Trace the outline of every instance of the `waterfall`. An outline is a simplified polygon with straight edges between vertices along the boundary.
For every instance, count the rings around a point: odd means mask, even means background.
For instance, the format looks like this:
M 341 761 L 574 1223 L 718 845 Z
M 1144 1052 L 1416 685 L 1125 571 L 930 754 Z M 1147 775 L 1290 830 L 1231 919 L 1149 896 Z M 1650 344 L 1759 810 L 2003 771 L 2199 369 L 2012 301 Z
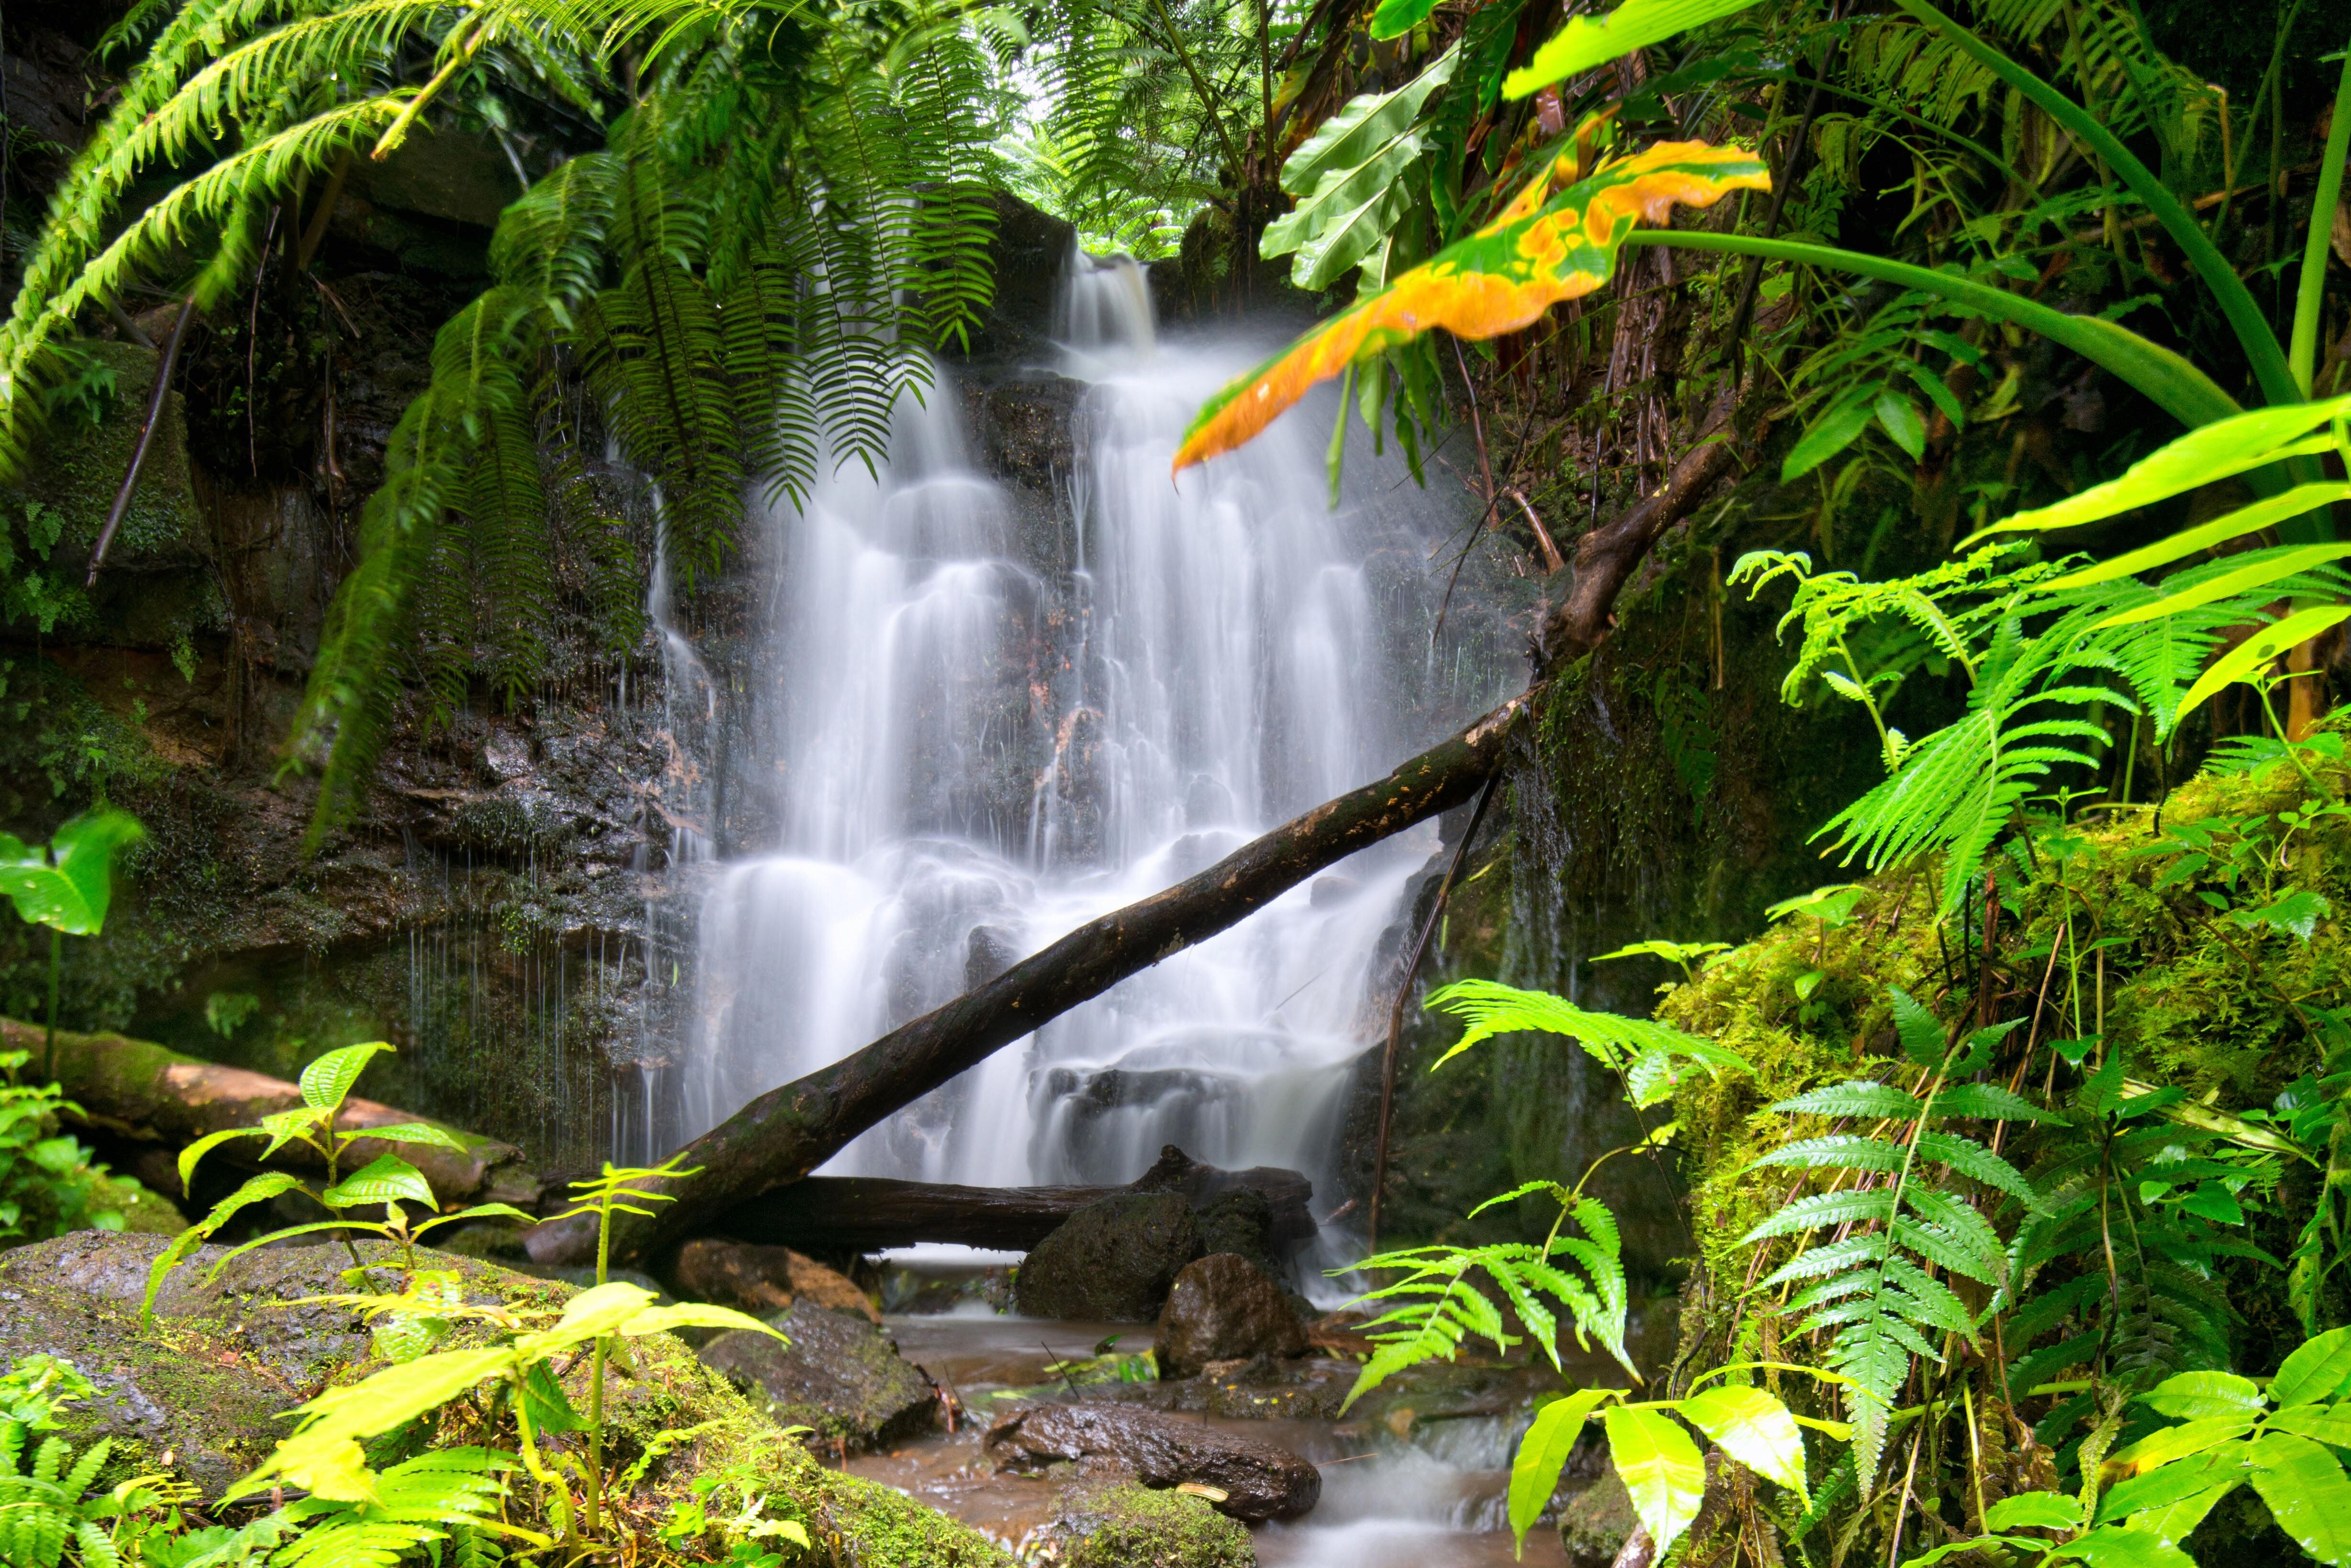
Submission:
M 886 464 L 827 463 L 805 505 L 774 509 L 769 675 L 753 697 L 768 754 L 741 772 L 773 803 L 774 847 L 721 864 L 700 912 L 695 1010 L 679 1091 L 683 1132 L 701 1131 L 757 1094 L 824 1065 L 1099 915 L 1191 875 L 1270 826 L 1385 770 L 1500 682 L 1493 661 L 1430 651 L 1429 537 L 1459 523 L 1460 504 L 1415 490 L 1394 462 L 1351 468 L 1349 507 L 1332 511 L 1323 466 L 1332 401 L 1290 414 L 1240 453 L 1170 482 L 1169 462 L 1186 421 L 1207 396 L 1264 353 L 1260 342 L 1158 340 L 1141 270 L 1079 255 L 1064 275 L 1059 373 L 1083 385 L 1061 514 L 1040 522 L 974 464 L 952 375 L 898 409 Z M 1167 1142 L 1219 1165 L 1302 1168 L 1327 1195 L 1353 1061 L 1376 1035 L 1366 1004 L 1384 934 L 1436 840 L 1426 826 L 1369 851 L 1043 1028 L 857 1140 L 829 1169 L 987 1185 L 1132 1180 Z

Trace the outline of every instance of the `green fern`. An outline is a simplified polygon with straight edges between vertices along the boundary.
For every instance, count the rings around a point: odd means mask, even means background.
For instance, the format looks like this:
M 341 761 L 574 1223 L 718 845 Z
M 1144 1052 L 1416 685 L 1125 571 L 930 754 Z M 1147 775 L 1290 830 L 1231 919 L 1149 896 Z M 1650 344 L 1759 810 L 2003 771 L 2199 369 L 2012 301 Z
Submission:
M 1656 1022 L 1581 1009 L 1553 994 L 1513 988 L 1483 980 L 1464 980 L 1430 993 L 1425 1005 L 1466 1019 L 1469 1026 L 1461 1037 L 1431 1068 L 1439 1067 L 1476 1044 L 1498 1035 L 1520 1032 L 1543 1032 L 1569 1036 L 1623 1079 L 1632 1102 L 1638 1106 L 1651 1106 L 1669 1096 L 1681 1078 L 1695 1067 L 1712 1074 L 1752 1071 L 1746 1060 L 1727 1047 Z
M 496 1526 L 496 1511 L 507 1491 L 507 1476 L 520 1466 L 512 1455 L 478 1448 L 461 1448 L 427 1453 L 374 1474 L 374 1501 L 343 1503 L 313 1498 L 289 1505 L 286 1512 L 302 1532 L 272 1559 L 277 1568 L 389 1568 L 448 1545 L 456 1562 L 487 1565 L 504 1559 L 490 1532 Z
M 1504 1243 L 1468 1248 L 1439 1244 L 1378 1254 L 1355 1265 L 1366 1273 L 1402 1271 L 1405 1276 L 1364 1293 L 1365 1303 L 1394 1303 L 1364 1330 L 1377 1346 L 1351 1388 L 1342 1409 L 1400 1370 L 1433 1359 L 1452 1360 L 1471 1339 L 1484 1338 L 1501 1351 L 1520 1343 L 1494 1300 L 1473 1282 L 1473 1274 L 1484 1273 L 1554 1367 L 1560 1368 L 1559 1316 L 1547 1303 L 1564 1308 L 1578 1345 L 1589 1351 L 1593 1340 L 1630 1373 L 1638 1376 L 1625 1350 L 1627 1293 L 1618 1228 L 1611 1211 L 1601 1201 L 1551 1182 L 1536 1180 L 1489 1199 L 1470 1216 L 1541 1190 L 1559 1202 L 1560 1214 L 1543 1245 Z M 1583 1236 L 1562 1233 L 1572 1218 Z
M 1773 1114 L 1861 1119 L 1907 1128 L 1900 1133 L 1835 1133 L 1784 1144 L 1748 1168 L 1840 1172 L 1829 1189 L 1796 1199 L 1753 1228 L 1741 1241 L 1747 1246 L 1828 1228 L 1842 1239 L 1806 1247 L 1760 1282 L 1759 1290 L 1796 1289 L 1779 1311 L 1800 1318 L 1795 1333 L 1830 1335 L 1823 1363 L 1850 1380 L 1847 1401 L 1859 1477 L 1874 1479 L 1882 1459 L 1888 1422 L 1916 1356 L 1941 1363 L 1946 1336 L 1975 1347 L 1980 1315 L 1935 1274 L 1939 1270 L 2000 1291 L 2010 1280 L 2007 1249 L 1964 1189 L 1938 1184 L 1929 1173 L 1938 1167 L 1952 1179 L 2009 1196 L 2036 1213 L 2043 1202 L 2030 1180 L 1980 1143 L 1930 1126 L 1946 1118 L 2039 1120 L 2045 1115 L 2005 1089 L 1956 1082 L 1987 1064 L 1992 1044 L 2014 1025 L 1977 1030 L 1961 1048 L 1947 1045 L 1944 1030 L 1932 1013 L 1897 988 L 1888 994 L 1903 1050 L 1920 1069 L 1921 1094 L 1864 1080 L 1813 1091 L 1770 1106 Z

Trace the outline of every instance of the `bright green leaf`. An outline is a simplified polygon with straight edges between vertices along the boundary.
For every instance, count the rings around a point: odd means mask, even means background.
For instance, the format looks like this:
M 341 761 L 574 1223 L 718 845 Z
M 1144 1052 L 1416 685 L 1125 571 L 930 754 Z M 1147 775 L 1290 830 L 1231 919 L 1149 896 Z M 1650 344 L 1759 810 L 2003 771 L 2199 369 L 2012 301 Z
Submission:
M 1627 0 L 1602 17 L 1576 16 L 1541 47 L 1526 67 L 1512 72 L 1503 85 L 1506 97 L 1523 99 L 1551 84 L 1582 74 L 1639 49 L 1661 43 L 1687 30 L 1746 9 L 1754 0 Z
M 2282 1407 L 2326 1401 L 2339 1397 L 2351 1382 L 2351 1326 L 2335 1328 L 2309 1339 L 2284 1358 L 2269 1389 L 2270 1397 Z
M 2351 1484 L 2333 1453 L 2317 1442 L 2295 1434 L 2272 1431 L 2254 1441 L 2248 1452 L 2251 1484 L 2268 1506 L 2273 1521 L 2311 1556 L 2329 1565 L 2351 1562 Z
M 299 1087 L 306 1106 L 321 1110 L 340 1107 L 367 1064 L 375 1054 L 393 1052 L 394 1047 L 383 1041 L 356 1044 L 328 1052 L 307 1065 L 300 1074 Z
M 2249 1378 L 2220 1371 L 2193 1371 L 2174 1376 L 2161 1383 L 2145 1397 L 2145 1402 L 2158 1413 L 2179 1420 L 2243 1416 L 2258 1417 L 2266 1407 L 2261 1388 Z
M 1509 1518 L 1520 1549 L 1557 1487 L 1560 1477 L 1589 1417 L 1602 1404 L 1619 1396 L 1614 1389 L 1582 1389 L 1543 1407 L 1520 1444 L 1513 1461 L 1508 1498 Z
M 1382 0 L 1371 21 L 1370 35 L 1375 40 L 1386 40 L 1406 33 L 1425 21 L 1435 8 L 1437 0 Z
M 2181 701 L 2172 722 L 2174 729 L 2201 702 L 2231 684 L 2255 678 L 2296 646 L 2351 616 L 2351 605 L 2313 607 L 2297 612 L 2267 626 L 2225 653 L 2197 680 Z
M 1795 1421 L 1783 1403 L 1762 1388 L 1719 1386 L 1689 1396 L 1676 1406 L 1678 1413 L 1748 1469 L 1808 1500 L 1804 1447 Z
M 1704 1499 L 1705 1466 L 1699 1451 L 1686 1431 L 1663 1411 L 1651 1407 L 1616 1406 L 1605 1410 L 1604 1418 L 1614 1468 L 1628 1490 L 1636 1514 L 1656 1543 L 1657 1556 L 1662 1559 L 1696 1518 Z
M 428 1181 L 413 1166 L 395 1156 L 385 1154 L 319 1194 L 322 1201 L 331 1208 L 340 1209 L 368 1205 L 387 1205 L 398 1202 L 414 1202 L 429 1208 L 438 1207 Z
M 2032 1491 L 2015 1495 L 1991 1505 L 1984 1511 L 1983 1522 L 1987 1530 L 1999 1531 L 2031 1528 L 2072 1530 L 2082 1522 L 2082 1505 L 2075 1498 L 2052 1491 Z

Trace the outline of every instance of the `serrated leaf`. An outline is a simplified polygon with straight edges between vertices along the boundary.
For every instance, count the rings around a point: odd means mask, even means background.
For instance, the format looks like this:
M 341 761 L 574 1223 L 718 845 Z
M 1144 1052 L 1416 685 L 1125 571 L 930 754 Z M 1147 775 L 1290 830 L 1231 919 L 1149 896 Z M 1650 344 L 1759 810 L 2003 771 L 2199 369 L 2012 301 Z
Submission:
M 320 1193 L 321 1201 L 334 1209 L 409 1202 L 438 1208 L 428 1181 L 413 1166 L 395 1156 L 384 1155 Z
M 423 1123 L 402 1123 L 354 1129 L 354 1137 L 394 1143 L 433 1147 L 463 1153 L 466 1147 L 465 1141 L 445 1128 Z
M 324 1110 L 340 1106 L 368 1062 L 378 1054 L 392 1053 L 395 1048 L 384 1041 L 350 1045 L 326 1053 L 308 1064 L 300 1074 L 298 1085 L 305 1105 L 314 1109 Z
M 2160 1383 L 2144 1397 L 2144 1402 L 2159 1414 L 2178 1419 L 2198 1419 L 2242 1416 L 2258 1417 L 2267 1407 L 2262 1388 L 2248 1378 L 2220 1371 L 2200 1370 L 2176 1375 Z
M 1893 1086 L 1868 1080 L 1855 1080 L 1811 1091 L 1773 1104 L 1766 1108 L 1778 1114 L 1807 1114 L 1837 1116 L 1911 1119 L 1924 1110 L 1924 1102 Z

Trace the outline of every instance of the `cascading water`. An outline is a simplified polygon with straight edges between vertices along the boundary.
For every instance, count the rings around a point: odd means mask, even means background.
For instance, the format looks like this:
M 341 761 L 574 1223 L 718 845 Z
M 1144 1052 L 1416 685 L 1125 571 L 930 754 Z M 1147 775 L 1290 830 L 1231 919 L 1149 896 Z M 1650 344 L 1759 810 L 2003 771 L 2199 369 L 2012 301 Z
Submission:
M 899 407 L 887 464 L 831 469 L 803 506 L 775 513 L 772 680 L 753 728 L 772 749 L 775 849 L 723 866 L 700 913 L 697 1011 L 677 1102 L 687 1134 L 944 1002 L 1092 917 L 1169 886 L 1289 816 L 1380 773 L 1499 678 L 1482 659 L 1465 680 L 1428 653 L 1426 529 L 1454 520 L 1395 472 L 1349 488 L 1433 517 L 1328 505 L 1322 436 L 1293 414 L 1238 454 L 1170 482 L 1171 453 L 1192 410 L 1261 351 L 1257 344 L 1156 342 L 1144 276 L 1133 264 L 1077 257 L 1063 286 L 1061 373 L 1084 384 L 1065 515 L 1040 525 L 972 465 L 946 372 L 925 401 Z M 832 1169 L 980 1184 L 1129 1181 L 1169 1142 L 1218 1165 L 1302 1168 L 1327 1196 L 1352 1062 L 1369 1042 L 1364 1006 L 1382 934 L 1434 842 L 1427 827 L 1376 848 L 1064 1016 L 857 1140 Z

